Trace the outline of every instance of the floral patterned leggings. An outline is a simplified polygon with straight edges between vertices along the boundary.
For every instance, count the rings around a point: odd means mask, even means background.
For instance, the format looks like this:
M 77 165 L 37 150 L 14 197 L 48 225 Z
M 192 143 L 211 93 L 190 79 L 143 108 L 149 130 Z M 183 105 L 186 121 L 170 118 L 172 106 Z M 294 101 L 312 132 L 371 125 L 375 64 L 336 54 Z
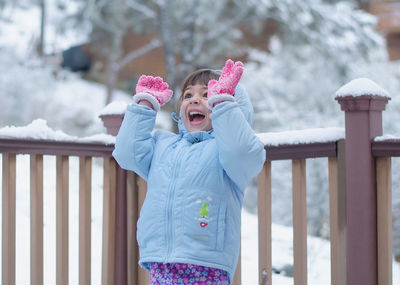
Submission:
M 169 263 L 165 264 L 152 262 L 150 265 L 150 279 L 149 285 L 164 285 L 169 284 L 173 285 L 178 284 L 210 285 L 229 285 L 228 275 L 227 272 L 219 269 L 211 268 L 197 265 L 177 263 Z

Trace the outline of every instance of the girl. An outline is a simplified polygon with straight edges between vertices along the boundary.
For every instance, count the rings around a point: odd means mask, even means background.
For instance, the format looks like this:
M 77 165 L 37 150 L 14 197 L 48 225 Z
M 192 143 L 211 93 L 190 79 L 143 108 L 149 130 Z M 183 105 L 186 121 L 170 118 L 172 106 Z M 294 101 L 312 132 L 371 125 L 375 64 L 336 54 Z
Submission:
M 133 99 L 134 103 L 128 106 L 117 138 L 113 155 L 122 168 L 134 171 L 148 182 L 148 189 L 137 226 L 137 238 L 140 250 L 139 264 L 150 272 L 150 284 L 231 284 L 236 267 L 240 248 L 241 209 L 246 183 L 260 172 L 266 156 L 264 147 L 252 130 L 252 106 L 243 88 L 237 85 L 243 72 L 243 63 L 228 60 L 220 76 L 212 70 L 200 70 L 188 76 L 183 83 L 180 101 L 180 116 L 173 115 L 178 122 L 179 134 L 175 134 L 165 131 L 157 131 L 152 135 L 157 111 L 172 97 L 172 92 L 160 77 L 143 76 L 139 79 Z

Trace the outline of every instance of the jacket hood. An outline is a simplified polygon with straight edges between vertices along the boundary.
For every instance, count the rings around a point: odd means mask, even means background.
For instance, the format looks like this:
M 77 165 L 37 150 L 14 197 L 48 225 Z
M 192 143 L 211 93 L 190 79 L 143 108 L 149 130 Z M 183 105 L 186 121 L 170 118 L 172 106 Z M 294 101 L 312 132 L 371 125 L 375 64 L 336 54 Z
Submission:
M 253 118 L 254 110 L 248 95 L 246 91 L 242 85 L 238 84 L 235 90 L 235 95 L 234 93 L 235 101 L 236 101 L 250 126 L 253 127 Z M 182 112 L 180 109 L 180 113 L 178 117 L 174 111 L 171 115 L 172 117 L 178 124 L 179 133 L 184 136 L 188 133 L 189 133 L 185 126 L 184 125 L 182 117 Z M 214 130 L 211 130 L 207 132 L 195 132 L 198 133 L 207 133 L 211 135 L 213 131 Z

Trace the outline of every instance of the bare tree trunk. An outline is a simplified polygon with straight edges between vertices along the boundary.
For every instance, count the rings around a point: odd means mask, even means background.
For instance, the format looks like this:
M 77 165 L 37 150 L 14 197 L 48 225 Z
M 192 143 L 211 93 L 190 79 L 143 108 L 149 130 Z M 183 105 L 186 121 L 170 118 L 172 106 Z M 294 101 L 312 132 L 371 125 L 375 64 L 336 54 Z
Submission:
M 40 37 L 39 42 L 37 46 L 37 51 L 39 56 L 43 56 L 44 54 L 45 35 L 46 14 L 46 5 L 45 0 L 40 0 L 39 5 L 41 11 L 40 28 Z
M 171 9 L 171 5 L 164 3 L 160 7 L 160 27 L 161 39 L 163 43 L 164 54 L 165 64 L 166 64 L 167 80 L 171 87 L 175 89 L 176 85 L 176 62 L 174 48 L 174 40 L 171 22 L 171 14 L 169 9 Z
M 170 11 L 172 5 L 166 3 L 167 1 L 159 2 L 160 14 L 159 26 L 160 36 L 163 47 L 167 78 L 167 81 L 171 89 L 175 91 L 179 89 L 179 84 L 176 79 L 176 62 L 174 46 L 175 44 L 175 37 L 173 37 L 174 33 L 172 29 L 171 20 L 172 14 Z M 171 112 L 175 111 L 176 95 L 166 106 L 168 111 Z M 178 132 L 178 128 L 176 122 L 172 121 L 173 130 L 172 131 L 176 133 Z
M 114 64 L 110 63 L 109 63 L 107 67 L 107 77 L 106 96 L 106 100 L 105 105 L 106 105 L 110 104 L 113 96 L 114 91 L 116 87 L 118 78 L 118 71 L 115 70 L 112 65 Z
M 361 9 L 365 9 L 364 10 L 369 12 L 370 6 L 370 1 L 362 0 L 358 0 L 356 1 L 358 5 Z
M 123 52 L 122 48 L 123 38 L 124 33 L 120 32 L 115 35 L 112 40 L 112 43 L 110 51 L 107 57 L 108 58 L 107 71 L 107 88 L 106 105 L 111 103 L 114 91 L 117 85 L 120 68 L 118 63 L 122 56 Z

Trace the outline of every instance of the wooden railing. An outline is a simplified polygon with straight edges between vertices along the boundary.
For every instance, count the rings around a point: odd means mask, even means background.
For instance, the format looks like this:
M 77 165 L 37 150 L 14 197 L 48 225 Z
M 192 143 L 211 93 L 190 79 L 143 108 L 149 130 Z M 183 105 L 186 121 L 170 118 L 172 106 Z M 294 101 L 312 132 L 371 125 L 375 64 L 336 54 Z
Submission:
M 114 241 L 116 232 L 115 224 L 116 162 L 110 157 L 114 146 L 97 143 L 81 143 L 18 139 L 0 139 L 0 151 L 2 155 L 2 284 L 15 284 L 15 252 L 16 246 L 15 242 L 16 224 L 16 182 L 18 178 L 16 174 L 17 165 L 16 160 L 17 154 L 30 154 L 30 160 L 30 258 L 31 271 L 30 284 L 43 284 L 43 182 L 44 178 L 43 161 L 43 155 L 56 155 L 56 284 L 68 284 L 68 240 L 69 234 L 68 227 L 69 160 L 69 156 L 79 156 L 79 276 L 80 284 L 90 284 L 91 270 L 91 187 L 92 157 L 104 157 L 103 241 L 102 278 L 104 284 L 113 284 L 114 272 Z
M 113 146 L 96 143 L 80 143 L 17 139 L 0 139 L 0 151 L 2 155 L 3 222 L 2 227 L 3 244 L 2 269 L 2 284 L 15 284 L 15 245 L 16 180 L 16 158 L 17 154 L 30 154 L 31 228 L 31 284 L 43 284 L 43 191 L 43 155 L 56 155 L 56 285 L 69 283 L 68 228 L 69 157 L 79 155 L 79 284 L 90 284 L 91 270 L 91 189 L 92 157 L 104 157 L 103 222 L 102 271 L 102 284 L 148 284 L 148 274 L 137 266 L 138 258 L 138 248 L 136 242 L 136 222 L 146 194 L 146 182 L 134 173 L 120 169 L 111 157 Z M 259 193 L 260 273 L 265 268 L 271 285 L 271 252 L 270 248 L 271 234 L 271 213 L 267 214 L 267 209 L 271 209 L 270 190 L 271 160 L 293 159 L 293 193 L 294 241 L 295 245 L 294 256 L 295 280 L 306 279 L 307 274 L 306 259 L 306 241 L 305 158 L 329 157 L 331 192 L 337 196 L 338 174 L 337 142 L 296 145 L 287 145 L 276 147 L 267 147 L 268 159 L 259 177 Z M 240 261 L 235 277 L 234 284 L 241 284 Z M 344 247 L 340 245 L 340 238 L 333 238 L 332 245 L 339 243 L 336 247 L 343 251 Z M 332 232 L 339 232 L 337 222 L 331 222 Z M 339 214 L 337 199 L 331 199 L 335 205 L 336 213 L 332 217 Z M 343 140 L 338 145 L 343 145 Z M 344 263 L 338 262 L 343 267 Z
M 293 272 L 294 284 L 307 284 L 307 216 L 306 193 L 306 158 L 321 158 L 326 157 L 329 170 L 330 218 L 331 262 L 332 284 L 345 284 L 346 257 L 345 212 L 344 204 L 345 196 L 345 188 L 343 184 L 345 180 L 344 161 L 344 140 L 336 142 L 289 145 L 283 145 L 276 147 L 266 147 L 267 153 L 267 160 L 258 178 L 258 200 L 259 264 L 260 284 L 272 284 L 272 273 L 271 226 L 272 222 L 271 177 L 271 161 L 278 160 L 292 160 L 292 168 L 293 242 Z
M 330 219 L 331 263 L 331 285 L 357 284 L 378 285 L 390 285 L 392 276 L 391 227 L 391 173 L 390 156 L 400 156 L 400 141 L 373 142 L 373 138 L 382 135 L 381 114 L 387 101 L 381 97 L 369 96 L 338 98 L 346 117 L 346 139 L 332 142 L 272 146 L 266 145 L 267 159 L 258 178 L 259 257 L 259 283 L 272 285 L 271 240 L 271 162 L 275 160 L 292 160 L 294 285 L 307 285 L 307 218 L 306 195 L 306 161 L 310 158 L 327 158 L 329 173 Z M 15 139 L 0 139 L 0 151 L 2 155 L 2 284 L 15 285 L 15 222 L 16 200 L 15 196 L 16 182 L 16 154 L 29 154 L 31 170 L 31 285 L 43 284 L 43 154 L 56 156 L 57 179 L 56 223 L 56 284 L 68 284 L 68 165 L 70 156 L 79 156 L 80 163 L 79 178 L 79 284 L 90 284 L 91 265 L 90 254 L 91 241 L 90 220 L 92 157 L 104 157 L 104 164 L 102 274 L 102 284 L 131 285 L 148 285 L 148 274 L 138 266 L 138 247 L 136 241 L 136 224 L 146 193 L 146 182 L 134 173 L 120 169 L 111 157 L 113 146 L 99 143 L 81 143 Z M 111 122 L 104 123 L 113 135 L 119 130 L 111 123 L 120 124 L 122 116 L 111 116 Z M 233 285 L 246 284 L 246 276 L 241 276 L 240 259 Z
M 376 156 L 377 186 L 377 219 L 378 227 L 377 231 L 378 245 L 378 284 L 392 284 L 392 166 L 392 157 L 400 157 L 400 140 L 396 140 L 386 139 L 388 140 L 374 141 L 372 144 L 372 152 L 375 158 Z

